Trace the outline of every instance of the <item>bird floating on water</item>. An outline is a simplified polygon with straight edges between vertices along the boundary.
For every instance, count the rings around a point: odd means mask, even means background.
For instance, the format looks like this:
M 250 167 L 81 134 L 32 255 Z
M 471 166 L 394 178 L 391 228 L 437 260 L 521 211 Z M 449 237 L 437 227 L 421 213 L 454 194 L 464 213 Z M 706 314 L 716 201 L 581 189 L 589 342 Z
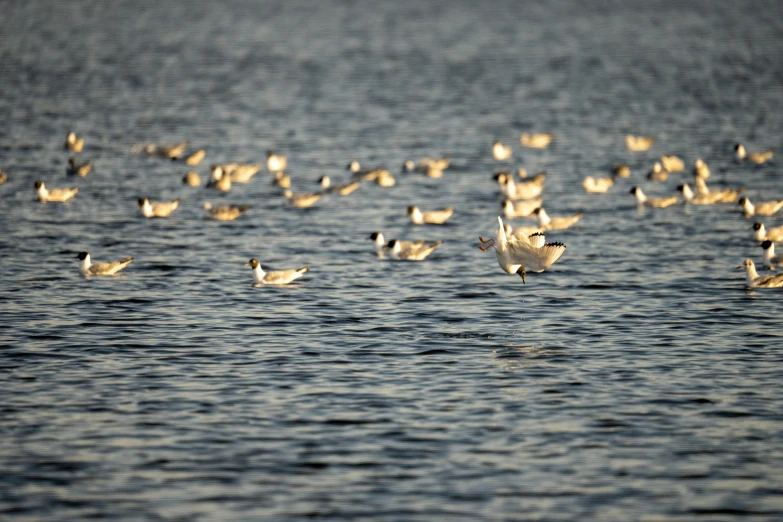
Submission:
M 81 177 L 87 176 L 91 171 L 93 167 L 92 162 L 88 161 L 80 164 L 76 163 L 76 158 L 70 157 L 68 161 L 68 165 L 66 168 L 66 175 L 77 175 Z
M 243 266 L 250 266 L 253 270 L 253 277 L 255 284 L 259 285 L 263 284 L 282 285 L 288 284 L 301 277 L 309 270 L 309 266 L 296 269 L 291 269 L 279 271 L 264 271 L 261 266 L 257 258 L 253 258 Z
M 675 155 L 665 156 L 667 155 L 662 155 L 660 161 L 663 167 L 667 172 L 672 173 L 680 172 L 685 169 L 685 165 L 682 159 L 681 159 Z
M 783 200 L 775 200 L 762 202 L 753 204 L 746 196 L 739 199 L 738 204 L 742 205 L 744 214 L 747 219 L 755 215 L 768 216 L 777 213 L 783 206 Z
M 693 174 L 695 178 L 705 180 L 709 178 L 711 174 L 710 170 L 706 163 L 700 158 L 697 158 L 694 163 Z
M 312 207 L 321 197 L 321 193 L 301 193 L 295 194 L 289 189 L 285 189 L 284 195 L 288 200 L 291 205 L 302 208 Z
M 555 137 L 555 134 L 551 133 L 522 133 L 520 137 L 520 143 L 523 147 L 541 149 L 547 148 Z
M 358 180 L 351 183 L 339 185 L 332 185 L 331 180 L 329 176 L 322 176 L 319 180 L 321 187 L 327 192 L 336 193 L 343 196 L 348 195 L 358 189 L 360 185 L 360 181 Z
M 436 249 L 443 243 L 439 240 L 429 244 L 424 243 L 418 244 L 408 242 L 406 246 L 403 246 L 403 242 L 396 239 L 392 239 L 387 244 L 388 252 L 391 258 L 395 260 L 420 261 L 425 259 Z
M 172 212 L 178 208 L 179 203 L 179 199 L 171 201 L 150 202 L 147 198 L 138 198 L 138 205 L 143 216 L 147 218 L 162 218 L 169 217 Z
M 625 140 L 626 146 L 629 151 L 645 151 L 651 148 L 655 141 L 655 139 L 650 137 L 642 136 L 626 135 Z
M 368 237 L 373 240 L 378 257 L 383 258 L 385 254 L 389 252 L 390 249 L 387 241 L 386 241 L 382 232 L 374 232 Z M 423 240 L 411 241 L 403 240 L 398 240 L 401 249 L 405 249 L 415 247 L 422 247 L 427 241 Z
M 273 151 L 267 151 L 266 155 L 267 159 L 267 169 L 271 172 L 277 172 L 284 171 L 287 166 L 287 156 L 280 154 L 276 153 Z
M 765 228 L 764 224 L 760 222 L 754 223 L 752 228 L 754 231 L 754 238 L 759 241 L 769 240 L 775 242 L 783 242 L 783 226 L 780 226 L 769 229 Z
M 37 190 L 37 196 L 40 201 L 45 202 L 65 202 L 73 198 L 77 194 L 79 190 L 77 187 L 69 188 L 54 188 L 49 191 L 41 180 L 35 182 L 34 186 Z
M 510 159 L 512 154 L 512 150 L 511 146 L 507 146 L 498 141 L 493 142 L 492 151 L 494 159 L 498 161 L 506 161 Z
M 775 151 L 772 149 L 760 152 L 752 152 L 748 153 L 743 145 L 738 142 L 734 147 L 736 158 L 740 160 L 748 159 L 752 162 L 760 165 L 770 160 L 774 155 Z
M 549 216 L 543 207 L 539 207 L 532 212 L 538 217 L 540 226 L 546 230 L 561 230 L 568 229 L 579 221 L 584 214 L 581 212 L 568 216 Z
M 647 179 L 651 181 L 664 182 L 668 180 L 669 172 L 665 170 L 660 162 L 655 162 L 652 168 L 647 175 Z
M 772 269 L 776 268 L 776 266 L 783 265 L 783 255 L 776 255 L 775 252 L 774 243 L 769 240 L 764 240 L 760 245 L 764 250 L 764 265 Z
M 205 156 L 205 149 L 199 149 L 193 153 L 184 160 L 187 165 L 192 166 L 196 166 L 202 161 Z
M 655 208 L 664 208 L 675 204 L 679 201 L 679 197 L 676 195 L 664 197 L 648 198 L 644 193 L 640 187 L 633 187 L 630 191 L 630 193 L 636 196 L 637 204 Z
M 501 208 L 503 209 L 504 215 L 507 219 L 522 217 L 530 217 L 534 212 L 538 208 L 543 204 L 543 198 L 539 198 L 528 200 L 514 201 L 507 199 L 501 203 Z
M 746 286 L 750 288 L 774 288 L 783 286 L 783 273 L 769 276 L 761 276 L 757 273 L 754 262 L 750 259 L 745 259 L 745 261 L 740 265 L 735 268 L 740 269 L 746 269 Z
M 110 262 L 102 262 L 92 263 L 91 261 L 90 254 L 86 252 L 81 252 L 76 257 L 81 260 L 79 269 L 81 274 L 86 276 L 93 275 L 104 275 L 108 276 L 113 275 L 126 267 L 129 263 L 133 261 L 133 257 L 126 258 L 118 261 Z
M 183 178 L 183 183 L 189 186 L 193 187 L 197 187 L 201 185 L 201 179 L 198 173 L 193 171 L 189 171 Z
M 77 136 L 75 132 L 71 131 L 67 135 L 64 147 L 64 149 L 71 152 L 78 153 L 82 152 L 84 144 L 84 139 Z
M 417 162 L 410 160 L 408 160 L 403 163 L 402 172 L 418 172 L 426 175 L 431 178 L 441 178 L 443 175 L 443 171 L 450 165 L 450 158 L 446 157 L 441 158 L 424 158 Z
M 231 221 L 237 218 L 247 211 L 252 206 L 246 205 L 239 206 L 233 205 L 220 205 L 214 208 L 210 202 L 205 202 L 203 207 L 207 212 L 207 218 L 220 221 Z
M 416 206 L 408 206 L 407 213 L 414 224 L 444 224 L 452 215 L 454 211 L 454 207 L 447 207 L 446 209 L 429 211 L 422 211 Z
M 615 181 L 615 175 L 611 177 L 602 177 L 596 178 L 592 176 L 586 176 L 583 181 L 582 185 L 587 193 L 606 193 L 613 185 Z

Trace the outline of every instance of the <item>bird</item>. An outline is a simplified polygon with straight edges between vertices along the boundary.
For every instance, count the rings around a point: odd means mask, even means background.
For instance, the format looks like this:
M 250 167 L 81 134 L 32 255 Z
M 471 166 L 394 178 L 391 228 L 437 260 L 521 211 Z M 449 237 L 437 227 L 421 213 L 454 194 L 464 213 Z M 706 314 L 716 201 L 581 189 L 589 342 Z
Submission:
M 584 178 L 582 185 L 587 193 L 606 193 L 611 186 L 613 186 L 615 179 L 614 175 L 611 177 L 602 177 L 596 178 L 592 176 L 588 176 Z
M 346 167 L 352 174 L 354 178 L 369 181 L 375 181 L 379 186 L 386 187 L 391 187 L 396 184 L 396 180 L 387 169 L 380 168 L 362 169 L 359 161 L 353 160 Z
M 382 258 L 389 250 L 388 242 L 386 241 L 382 232 L 374 232 L 368 237 L 373 240 L 376 250 L 377 255 Z M 412 247 L 422 247 L 426 242 L 425 240 L 412 241 L 398 240 L 401 249 L 406 249 Z
M 7 174 L 0 169 L 0 184 L 1 184 L 5 183 L 8 179 L 8 178 Z
M 183 178 L 183 183 L 192 187 L 197 187 L 201 185 L 201 179 L 198 173 L 193 171 L 189 171 Z
M 773 269 L 777 266 L 783 264 L 783 255 L 775 255 L 774 243 L 769 240 L 764 240 L 760 245 L 764 250 L 764 265 L 770 267 L 768 268 Z
M 663 167 L 666 171 L 670 173 L 674 173 L 683 171 L 685 167 L 683 160 L 675 155 L 667 156 L 662 154 L 661 159 L 661 163 Z
M 274 174 L 273 184 L 281 188 L 286 189 L 290 189 L 291 185 L 291 180 L 289 175 L 281 171 L 279 171 Z
M 556 135 L 552 133 L 522 133 L 520 137 L 520 143 L 523 147 L 540 149 L 547 148 Z
M 695 180 L 696 192 L 700 195 L 707 196 L 714 198 L 714 202 L 719 203 L 732 203 L 736 201 L 740 194 L 744 192 L 744 186 L 737 189 L 725 188 L 713 190 L 708 187 L 704 178 L 700 177 L 696 177 Z
M 84 144 L 84 138 L 80 138 L 72 131 L 67 133 L 64 149 L 71 152 L 78 153 L 82 152 Z
M 755 215 L 768 216 L 777 213 L 783 206 L 783 200 L 776 200 L 761 202 L 754 205 L 746 196 L 739 199 L 738 204 L 742 205 L 745 217 L 747 218 Z
M 752 152 L 748 153 L 743 145 L 738 142 L 734 147 L 736 158 L 740 160 L 747 159 L 759 165 L 771 160 L 774 155 L 774 150 L 768 150 L 760 152 Z
M 450 218 L 454 211 L 454 207 L 450 207 L 440 210 L 426 211 L 422 211 L 416 206 L 408 206 L 407 213 L 414 224 L 443 224 Z
M 321 197 L 321 193 L 303 193 L 295 194 L 289 189 L 285 189 L 284 195 L 288 200 L 291 205 L 302 208 L 312 207 Z
M 677 185 L 677 190 L 682 193 L 686 203 L 689 203 L 697 205 L 708 205 L 717 203 L 720 198 L 720 194 L 711 195 L 707 194 L 702 194 L 696 195 L 687 183 Z
M 494 159 L 498 161 L 506 161 L 510 159 L 512 154 L 512 150 L 511 146 L 504 145 L 499 141 L 494 141 L 492 147 L 492 151 Z
M 212 188 L 219 191 L 227 192 L 231 190 L 232 182 L 230 176 L 226 174 L 222 167 L 218 166 L 212 170 L 210 179 L 207 183 L 207 188 Z
M 669 172 L 663 168 L 660 162 L 655 162 L 652 169 L 648 172 L 647 177 L 648 180 L 659 182 L 664 182 L 668 180 Z
M 526 285 L 526 270 L 537 272 L 543 272 L 558 260 L 565 253 L 566 246 L 561 243 L 546 243 L 544 234 L 536 233 L 525 239 L 514 237 L 510 238 L 506 236 L 505 229 L 502 218 L 498 216 L 497 242 L 493 237 L 486 240 L 479 236 L 481 244 L 477 246 L 482 252 L 495 247 L 496 258 L 501 268 L 509 274 L 518 274 Z
M 518 201 L 513 201 L 508 199 L 504 200 L 501 204 L 505 217 L 509 219 L 519 217 L 528 217 L 532 215 L 535 209 L 541 206 L 543 202 L 543 198 L 540 197 L 535 199 Z
M 756 270 L 754 262 L 750 259 L 745 259 L 745 261 L 740 265 L 735 268 L 740 269 L 746 269 L 746 286 L 749 288 L 774 288 L 783 286 L 783 273 L 769 276 L 759 276 Z
M 189 156 L 184 160 L 187 165 L 192 166 L 196 166 L 202 161 L 205 156 L 205 149 L 199 149 Z
M 296 269 L 291 269 L 279 271 L 271 271 L 267 272 L 263 270 L 257 258 L 253 258 L 243 266 L 250 266 L 253 270 L 253 278 L 256 285 L 266 284 L 283 285 L 288 284 L 304 275 L 309 270 L 309 266 Z
M 75 187 L 71 188 L 56 188 L 48 190 L 43 182 L 39 180 L 35 182 L 34 186 L 37 190 L 37 196 L 40 201 L 45 202 L 49 201 L 54 202 L 65 202 L 73 198 L 78 193 L 79 189 Z
M 360 184 L 358 180 L 351 183 L 340 185 L 332 185 L 331 180 L 329 176 L 322 176 L 319 180 L 319 182 L 324 191 L 329 192 L 336 193 L 343 196 L 351 194 L 354 191 L 359 188 Z
M 246 183 L 261 169 L 261 164 L 233 163 L 227 163 L 229 164 L 217 165 L 213 165 L 211 169 L 222 168 L 223 172 L 227 174 L 230 178 L 232 183 Z
M 758 241 L 770 240 L 774 242 L 783 242 L 783 226 L 779 226 L 771 229 L 766 229 L 763 223 L 759 222 L 754 223 L 752 228 L 754 231 L 754 238 Z
M 277 172 L 284 171 L 287 166 L 287 156 L 280 154 L 275 153 L 274 151 L 267 151 L 266 155 L 267 159 L 267 169 L 271 172 Z
M 664 208 L 675 204 L 679 201 L 679 197 L 676 195 L 664 197 L 648 198 L 639 187 L 632 187 L 630 193 L 635 195 L 638 204 L 656 208 Z
M 626 146 L 629 151 L 635 151 L 635 152 L 648 150 L 655 142 L 654 138 L 642 136 L 626 135 L 625 140 Z
M 93 275 L 113 275 L 126 267 L 129 263 L 133 261 L 133 257 L 126 258 L 118 261 L 110 262 L 105 262 L 91 263 L 90 253 L 82 252 L 75 256 L 82 261 L 79 268 L 81 274 L 86 276 Z
M 177 143 L 168 145 L 163 145 L 147 144 L 144 148 L 145 153 L 150 156 L 157 156 L 174 160 L 178 159 L 184 152 L 188 145 L 187 141 L 182 141 Z
M 426 258 L 443 243 L 440 240 L 430 244 L 422 244 L 420 245 L 410 244 L 406 247 L 403 247 L 403 243 L 396 239 L 392 239 L 387 244 L 388 251 L 391 258 L 395 260 L 420 261 Z
M 171 201 L 151 202 L 146 198 L 138 198 L 138 205 L 143 216 L 147 218 L 162 218 L 169 217 L 172 212 L 178 208 L 179 203 L 179 199 Z
M 613 165 L 611 172 L 614 176 L 625 178 L 630 177 L 630 169 L 628 165 L 624 164 Z
M 542 207 L 539 207 L 532 212 L 538 217 L 540 226 L 544 228 L 544 230 L 563 230 L 569 228 L 579 221 L 583 214 L 582 212 L 569 216 L 556 216 L 550 217 Z
M 543 234 L 545 230 L 543 227 L 537 225 L 533 226 L 511 227 L 507 222 L 504 226 L 505 234 L 507 238 L 515 237 L 522 240 L 528 241 L 528 238 L 536 233 Z
M 403 163 L 402 172 L 418 172 L 426 175 L 431 178 L 441 178 L 443 175 L 443 171 L 450 165 L 450 158 L 446 157 L 441 158 L 424 158 L 416 162 L 408 160 Z
M 93 167 L 92 162 L 88 161 L 77 165 L 75 158 L 70 157 L 68 161 L 68 165 L 66 168 L 66 175 L 77 175 L 81 177 L 87 176 L 91 171 Z
M 693 174 L 695 178 L 705 180 L 709 178 L 711 174 L 710 170 L 706 163 L 700 158 L 697 158 L 694 163 Z
M 542 192 L 546 176 L 546 172 L 541 172 L 533 177 L 516 183 L 510 173 L 502 172 L 495 175 L 495 178 L 498 182 L 501 191 L 508 199 L 531 199 L 539 196 Z
M 203 207 L 207 212 L 207 218 L 220 221 L 231 221 L 237 218 L 247 211 L 252 206 L 246 205 L 241 206 L 231 205 L 221 205 L 214 208 L 210 202 L 205 202 Z

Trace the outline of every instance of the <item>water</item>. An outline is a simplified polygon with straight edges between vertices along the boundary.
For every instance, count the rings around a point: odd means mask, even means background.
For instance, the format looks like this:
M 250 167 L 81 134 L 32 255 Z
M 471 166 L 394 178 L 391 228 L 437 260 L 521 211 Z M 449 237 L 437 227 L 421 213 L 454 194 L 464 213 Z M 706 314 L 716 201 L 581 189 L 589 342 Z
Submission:
M 0 187 L 1 340 L 0 405 L 0 512 L 4 520 L 74 520 L 98 517 L 122 520 L 780 520 L 783 516 L 783 386 L 780 291 L 745 291 L 743 272 L 734 269 L 745 257 L 762 257 L 736 205 L 638 211 L 628 191 L 636 183 L 655 196 L 673 192 L 680 175 L 663 185 L 647 183 L 643 175 L 662 152 L 708 161 L 712 184 L 745 185 L 752 200 L 783 197 L 779 158 L 759 168 L 732 161 L 732 144 L 740 140 L 751 150 L 780 146 L 783 135 L 783 18 L 776 2 L 550 2 L 532 5 L 515 2 L 232 2 L 181 2 L 8 2 L 0 26 L 2 84 L 0 161 L 10 180 Z M 547 236 L 569 247 L 554 269 L 521 281 L 500 271 L 493 256 L 475 249 L 477 235 L 492 235 L 499 204 L 489 147 L 495 138 L 515 145 L 514 167 L 549 171 L 544 197 L 549 214 L 585 211 L 579 227 Z M 366 184 L 348 198 L 330 197 L 308 211 L 288 207 L 264 174 L 224 195 L 181 185 L 186 166 L 130 153 L 133 144 L 182 140 L 207 149 L 201 175 L 213 161 L 262 161 L 267 148 L 287 153 L 296 191 L 316 190 L 318 176 L 346 179 L 348 160 L 390 167 L 399 182 L 392 190 Z M 443 239 L 445 244 L 423 264 L 376 260 L 368 234 L 376 229 L 389 237 Z M 312 267 L 298 286 L 255 289 L 245 262 L 253 256 L 272 268 Z M 84 179 L 65 178 L 64 135 L 72 129 L 85 136 L 94 172 Z M 76 253 L 84 249 L 98 260 L 137 258 L 119 277 L 87 280 L 78 275 Z M 634 175 L 601 197 L 583 193 L 581 178 L 604 173 L 616 162 L 629 162 Z M 396 173 L 404 160 L 445 154 L 454 160 L 442 181 Z M 445 227 L 412 227 L 404 214 L 408 205 L 458 208 Z M 205 200 L 253 204 L 252 210 L 234 223 L 206 222 L 201 206 Z M 135 200 L 181 197 L 181 207 L 168 221 L 139 218 Z M 52 186 L 79 185 L 79 196 L 66 205 L 37 203 L 33 198 L 36 178 Z M 520 150 L 522 131 L 556 131 L 557 137 L 548 151 Z M 628 153 L 622 144 L 625 133 L 653 135 L 658 141 L 648 153 Z

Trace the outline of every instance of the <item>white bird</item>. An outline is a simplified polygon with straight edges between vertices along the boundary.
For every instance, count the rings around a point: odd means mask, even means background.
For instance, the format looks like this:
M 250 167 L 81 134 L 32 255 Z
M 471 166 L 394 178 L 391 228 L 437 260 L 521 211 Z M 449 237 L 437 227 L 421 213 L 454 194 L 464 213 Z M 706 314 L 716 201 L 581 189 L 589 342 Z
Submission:
M 212 188 L 220 191 L 227 192 L 231 190 L 231 177 L 227 175 L 223 168 L 218 166 L 212 169 L 210 179 L 207 185 L 208 188 Z
M 113 275 L 126 267 L 135 258 L 131 257 L 117 261 L 111 262 L 104 262 L 92 263 L 89 253 L 85 252 L 81 252 L 77 256 L 81 261 L 79 270 L 81 274 L 86 276 L 93 275 Z
M 66 168 L 66 175 L 77 175 L 81 177 L 87 176 L 91 171 L 93 167 L 92 162 L 88 161 L 77 165 L 75 158 L 71 157 L 68 161 L 68 165 Z
M 205 156 L 205 149 L 199 149 L 193 153 L 184 160 L 187 165 L 192 166 L 197 166 L 202 160 Z
M 207 213 L 207 218 L 220 221 L 231 221 L 237 218 L 247 211 L 251 207 L 248 205 L 239 206 L 231 205 L 222 205 L 215 207 L 212 206 L 210 202 L 205 202 L 203 206 Z
M 360 186 L 360 182 L 358 180 L 348 184 L 338 185 L 332 185 L 331 180 L 329 176 L 322 176 L 319 180 L 320 185 L 325 191 L 329 192 L 333 192 L 343 196 L 351 194 L 354 191 Z
M 6 182 L 8 178 L 6 173 L 4 172 L 0 169 L 0 184 L 2 184 Z
M 354 159 L 347 165 L 347 169 L 352 172 L 353 177 L 368 181 L 375 181 L 379 186 L 386 187 L 391 187 L 396 184 L 396 180 L 387 169 L 380 168 L 368 169 L 362 169 L 360 163 Z
M 656 208 L 664 208 L 675 204 L 679 201 L 679 197 L 676 195 L 664 197 L 652 198 L 648 198 L 639 187 L 633 187 L 630 191 L 630 193 L 635 195 L 638 204 Z
M 523 147 L 540 149 L 547 148 L 551 142 L 555 138 L 555 134 L 551 133 L 522 133 L 520 137 L 520 143 Z
M 407 212 L 414 224 L 443 224 L 450 218 L 454 211 L 454 207 L 450 207 L 440 210 L 426 211 L 422 211 L 416 206 L 409 206 Z
M 263 270 L 257 258 L 253 258 L 243 266 L 250 266 L 253 270 L 253 278 L 256 285 L 265 284 L 285 285 L 303 276 L 308 271 L 309 267 L 304 267 L 296 269 L 291 269 L 279 271 L 271 271 L 267 272 Z
M 626 178 L 630 177 L 630 169 L 628 165 L 624 164 L 620 164 L 613 166 L 612 171 L 613 176 L 621 177 Z
M 171 201 L 151 202 L 146 198 L 138 198 L 138 205 L 143 216 L 147 218 L 164 218 L 169 216 L 172 212 L 178 208 L 179 203 L 179 199 Z
M 143 150 L 148 155 L 153 156 L 157 156 L 170 159 L 177 159 L 183 154 L 188 144 L 186 140 L 181 142 L 169 145 L 161 145 L 159 146 L 151 143 L 146 145 Z
M 395 260 L 421 261 L 428 257 L 428 256 L 443 243 L 440 240 L 430 244 L 422 244 L 420 245 L 410 244 L 406 247 L 403 247 L 403 243 L 397 239 L 393 239 L 388 242 L 387 246 L 389 250 L 390 257 Z
M 198 173 L 193 171 L 189 171 L 183 178 L 183 183 L 189 186 L 193 187 L 197 187 L 201 185 L 201 179 Z
M 228 163 L 221 165 L 213 165 L 212 168 L 213 171 L 218 168 L 222 168 L 223 172 L 227 174 L 230 178 L 232 183 L 240 183 L 240 184 L 249 182 L 252 178 L 261 168 L 261 164 L 235 163 Z
M 771 159 L 774 155 L 774 150 L 770 150 L 759 152 L 754 152 L 748 153 L 743 145 L 738 142 L 735 146 L 735 152 L 737 159 L 742 160 L 746 158 L 755 163 L 760 165 Z
M 764 265 L 770 267 L 768 268 L 774 269 L 776 266 L 783 265 L 783 255 L 775 255 L 774 243 L 769 240 L 765 240 L 760 245 L 764 250 Z
M 546 176 L 546 172 L 542 172 L 531 178 L 515 182 L 512 176 L 502 171 L 495 176 L 502 192 L 508 199 L 530 199 L 538 197 L 542 193 L 544 183 Z
M 382 258 L 389 250 L 388 242 L 386 241 L 382 232 L 374 232 L 369 236 L 374 242 L 377 256 Z M 427 242 L 424 240 L 412 241 L 396 240 L 400 243 L 400 247 L 402 250 L 413 247 L 422 247 Z
M 288 200 L 291 205 L 302 208 L 312 207 L 321 197 L 321 193 L 301 193 L 295 194 L 289 189 L 285 189 L 284 195 Z
M 625 139 L 626 147 L 631 151 L 646 151 L 654 144 L 655 140 L 649 137 L 641 136 L 626 135 Z
M 492 151 L 494 159 L 498 161 L 506 161 L 510 159 L 512 154 L 512 150 L 511 146 L 504 145 L 499 141 L 495 141 L 492 147 Z
M 546 243 L 544 234 L 534 234 L 525 240 L 518 238 L 508 238 L 505 233 L 505 229 L 502 218 L 498 217 L 497 241 L 492 238 L 485 240 L 479 236 L 480 243 L 479 247 L 483 252 L 491 248 L 495 248 L 496 258 L 501 268 L 509 274 L 519 274 L 525 284 L 526 270 L 537 272 L 542 272 L 548 268 L 562 256 L 566 248 L 562 243 Z
M 287 157 L 284 155 L 276 153 L 272 151 L 267 151 L 266 155 L 267 157 L 267 169 L 271 172 L 277 172 L 284 171 L 287 166 Z
M 696 195 L 687 183 L 677 185 L 677 190 L 681 192 L 686 202 L 697 205 L 711 205 L 719 202 L 723 196 L 719 193 L 709 194 L 700 194 Z
M 744 186 L 737 189 L 726 188 L 713 190 L 708 187 L 706 183 L 705 178 L 696 176 L 695 181 L 696 191 L 699 195 L 713 197 L 715 203 L 732 203 L 736 201 L 740 194 L 744 192 Z
M 410 160 L 405 161 L 402 168 L 402 172 L 418 172 L 426 175 L 431 178 L 441 178 L 443 175 L 443 171 L 450 165 L 450 158 L 446 157 L 441 158 L 424 158 L 417 162 Z
M 65 150 L 77 153 L 79 153 L 83 150 L 84 142 L 84 138 L 80 138 L 72 131 L 67 134 L 66 141 L 64 146 Z
M 588 176 L 584 178 L 582 186 L 587 193 L 606 193 L 610 187 L 614 184 L 615 177 L 604 177 L 596 178 L 592 176 Z
M 552 216 L 551 218 L 541 206 L 533 212 L 538 218 L 540 226 L 547 230 L 563 230 L 569 228 L 579 221 L 583 214 L 582 212 L 569 216 Z
M 744 207 L 743 208 L 744 214 L 746 218 L 756 215 L 767 216 L 777 213 L 783 206 L 783 200 L 775 200 L 758 203 L 754 205 L 747 197 L 743 197 L 737 202 Z
M 745 268 L 747 276 L 746 279 L 746 286 L 750 288 L 773 288 L 783 286 L 783 273 L 772 276 L 759 276 L 756 270 L 754 262 L 750 259 L 746 259 L 743 263 L 735 268 L 740 269 Z
M 684 161 L 675 155 L 667 156 L 662 154 L 661 159 L 661 163 L 664 169 L 670 173 L 682 172 L 685 168 Z
M 273 184 L 281 188 L 286 189 L 290 189 L 291 185 L 291 180 L 289 175 L 281 171 L 277 171 L 279 172 L 275 172 L 274 177 Z
M 38 199 L 43 202 L 51 201 L 52 202 L 65 202 L 73 198 L 79 190 L 78 188 L 55 188 L 47 191 L 47 189 L 42 181 L 36 181 L 34 186 L 37 190 Z
M 535 210 L 542 205 L 543 197 L 530 200 L 514 201 L 507 199 L 500 204 L 506 218 L 527 217 L 531 216 Z
M 695 178 L 705 180 L 709 178 L 711 174 L 710 170 L 706 163 L 700 158 L 697 158 L 694 163 L 693 174 Z
M 757 222 L 752 227 L 755 232 L 754 236 L 757 241 L 769 240 L 775 242 L 783 242 L 783 226 L 780 226 L 773 228 L 767 230 L 763 223 Z
M 664 182 L 668 180 L 669 172 L 663 168 L 660 162 L 655 162 L 652 169 L 648 172 L 647 177 L 648 180 L 660 182 Z

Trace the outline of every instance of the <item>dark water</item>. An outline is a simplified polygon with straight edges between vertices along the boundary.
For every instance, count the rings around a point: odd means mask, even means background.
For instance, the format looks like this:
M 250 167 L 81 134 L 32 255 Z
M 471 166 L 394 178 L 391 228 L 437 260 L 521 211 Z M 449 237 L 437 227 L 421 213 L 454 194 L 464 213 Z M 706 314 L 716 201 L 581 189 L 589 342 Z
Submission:
M 0 344 L 0 517 L 4 520 L 247 520 L 782 520 L 783 512 L 783 349 L 780 291 L 747 292 L 738 263 L 762 255 L 736 205 L 638 211 L 628 190 L 635 183 L 654 195 L 669 193 L 687 177 L 676 175 L 664 185 L 648 183 L 643 175 L 662 152 L 708 161 L 712 184 L 745 185 L 752 200 L 783 197 L 779 158 L 759 168 L 733 161 L 731 145 L 740 140 L 751 150 L 781 146 L 783 129 L 783 10 L 778 2 L 451 2 L 180 2 L 4 2 L 0 26 L 0 165 L 10 178 L 0 189 Z M 585 210 L 579 227 L 547 236 L 569 246 L 560 263 L 522 284 L 475 247 L 477 235 L 492 235 L 499 202 L 489 147 L 494 138 L 515 145 L 514 165 L 549 172 L 544 202 L 551 215 Z M 134 143 L 180 141 L 208 149 L 201 176 L 214 161 L 262 161 L 267 148 L 287 153 L 296 191 L 316 190 L 320 174 L 345 179 L 348 160 L 390 167 L 399 182 L 392 190 L 366 184 L 348 198 L 330 197 L 311 210 L 289 208 L 264 173 L 224 195 L 180 184 L 187 166 L 129 152 Z M 423 264 L 376 260 L 367 236 L 375 229 L 391 237 L 444 239 L 444 245 Z M 255 289 L 244 262 L 255 255 L 272 268 L 311 265 L 300 286 Z M 71 128 L 87 138 L 82 158 L 94 160 L 95 171 L 84 179 L 65 178 L 63 138 Z M 74 255 L 86 249 L 98 260 L 136 257 L 119 278 L 81 278 Z M 445 154 L 454 160 L 442 181 L 396 173 L 403 160 Z M 584 194 L 581 178 L 606 172 L 616 162 L 629 162 L 634 175 L 602 196 Z M 234 223 L 205 222 L 201 206 L 205 200 L 253 204 L 253 209 Z M 448 227 L 410 227 L 405 207 L 457 207 Z M 181 197 L 181 207 L 168 221 L 139 218 L 134 200 Z M 79 185 L 78 196 L 69 204 L 41 204 L 33 200 L 36 178 L 52 186 Z M 558 137 L 546 151 L 520 150 L 519 133 L 554 130 Z M 628 153 L 622 140 L 626 132 L 656 136 L 656 145 L 647 153 Z

